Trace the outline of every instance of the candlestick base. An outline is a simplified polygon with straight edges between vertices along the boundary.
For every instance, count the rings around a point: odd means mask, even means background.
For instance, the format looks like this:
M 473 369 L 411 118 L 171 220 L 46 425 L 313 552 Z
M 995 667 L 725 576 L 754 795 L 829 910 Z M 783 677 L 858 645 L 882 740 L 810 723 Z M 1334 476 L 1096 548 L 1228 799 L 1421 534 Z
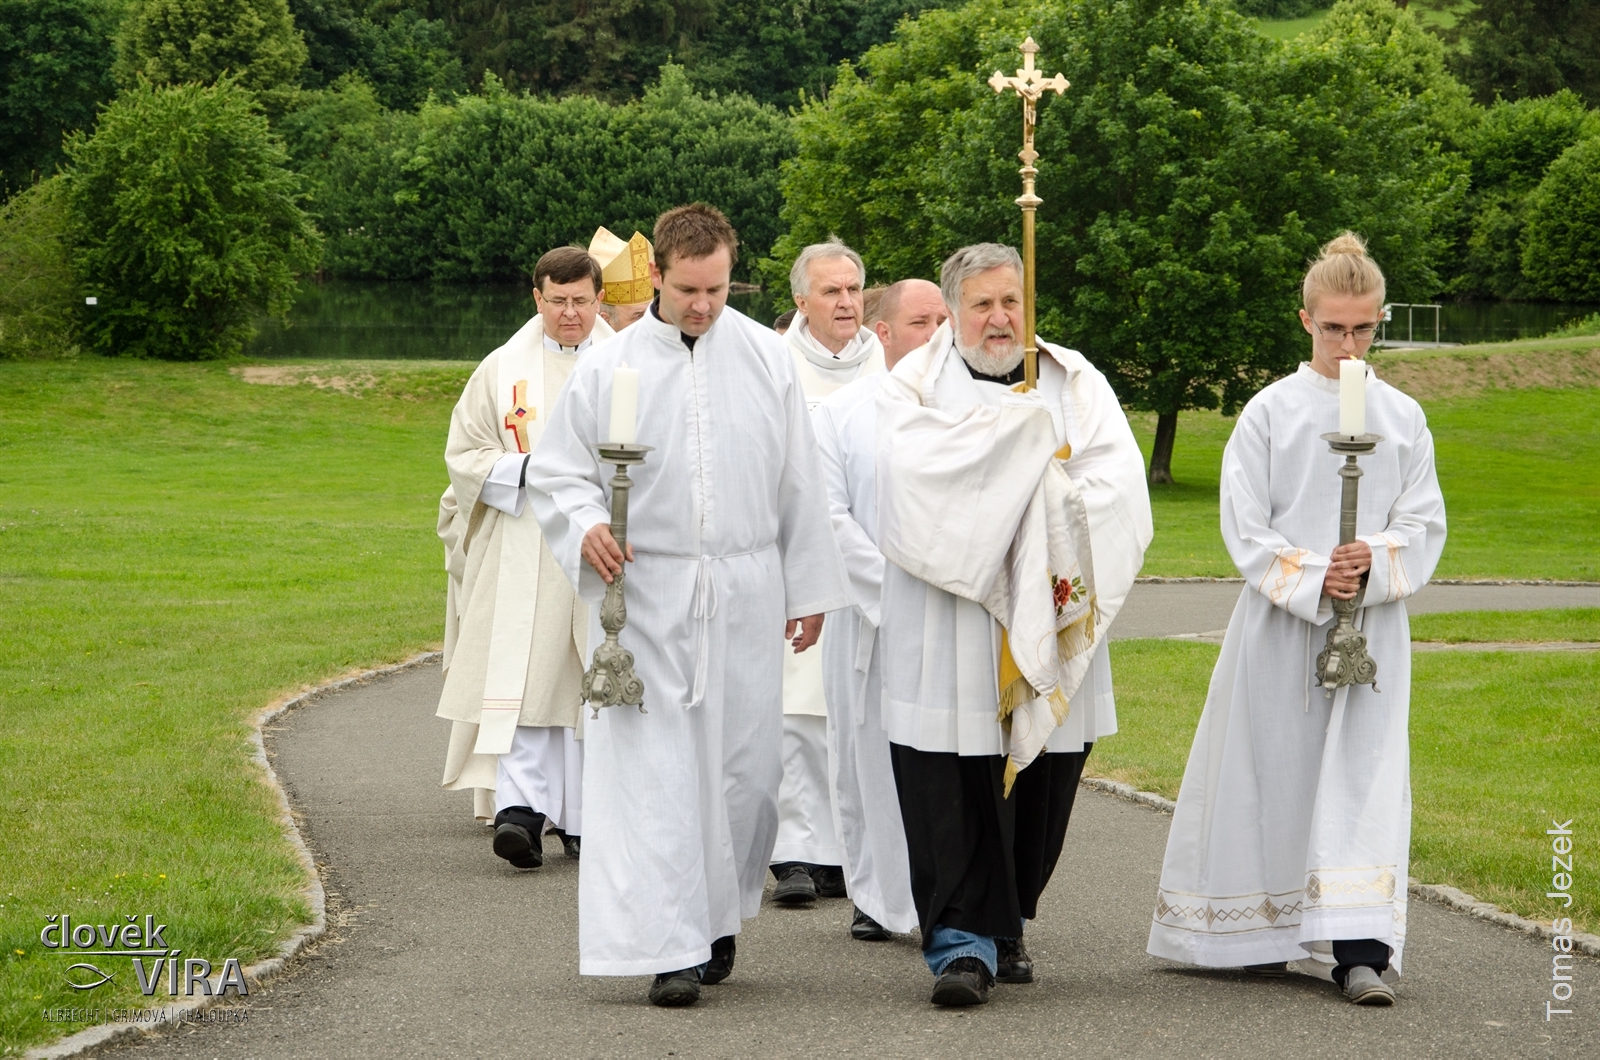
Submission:
M 637 706 L 641 713 L 647 713 L 643 705 L 644 683 L 634 672 L 634 655 L 619 644 L 619 635 L 627 620 L 625 593 L 626 571 L 624 566 L 608 586 L 600 608 L 600 621 L 607 636 L 594 652 L 592 666 L 583 676 L 581 693 L 593 711 L 592 718 L 598 718 L 600 707 Z M 612 479 L 611 530 L 618 547 L 626 556 L 627 548 L 628 500 L 632 483 L 628 473 L 628 466 L 642 463 L 652 447 L 630 443 L 600 443 L 595 446 L 602 460 L 615 466 L 616 472 Z

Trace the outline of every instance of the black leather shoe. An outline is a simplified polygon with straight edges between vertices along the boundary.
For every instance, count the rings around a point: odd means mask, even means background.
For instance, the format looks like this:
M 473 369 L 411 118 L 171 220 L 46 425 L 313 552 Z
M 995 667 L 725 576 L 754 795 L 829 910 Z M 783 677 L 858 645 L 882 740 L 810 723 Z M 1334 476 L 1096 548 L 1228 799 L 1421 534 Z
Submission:
M 735 959 L 735 936 L 723 936 L 714 941 L 711 947 L 711 956 L 701 976 L 701 983 L 705 985 L 715 985 L 727 979 L 733 970 Z
M 930 1000 L 933 1004 L 948 1007 L 956 1007 L 982 1004 L 988 1001 L 992 978 L 985 964 L 977 958 L 963 957 L 950 962 L 937 980 Z
M 701 981 L 696 969 L 690 968 L 672 972 L 657 974 L 647 996 L 653 1005 L 664 1007 L 683 1007 L 695 1004 L 699 1000 Z
M 552 834 L 556 835 L 561 841 L 565 853 L 568 858 L 575 860 L 580 858 L 581 837 L 576 835 L 570 835 L 559 829 L 551 829 Z
M 1244 966 L 1244 971 L 1251 975 L 1268 978 L 1282 978 L 1288 975 L 1287 961 Z
M 784 867 L 778 878 L 773 897 L 776 902 L 788 905 L 807 905 L 815 901 L 817 894 L 815 883 L 804 865 L 791 864 Z
M 890 934 L 884 927 L 858 907 L 854 911 L 854 917 L 850 930 L 851 936 L 855 939 L 865 941 L 885 941 L 890 938 Z
M 819 897 L 826 898 L 843 898 L 849 896 L 841 866 L 812 866 L 809 870 Z
M 538 841 L 523 825 L 507 822 L 497 826 L 494 833 L 493 842 L 494 853 L 515 867 L 526 869 L 537 868 L 543 865 L 543 853 Z
M 1033 962 L 1026 950 L 1022 937 L 1014 939 L 996 938 L 997 956 L 997 972 L 995 977 L 997 982 L 1015 984 L 1033 982 Z

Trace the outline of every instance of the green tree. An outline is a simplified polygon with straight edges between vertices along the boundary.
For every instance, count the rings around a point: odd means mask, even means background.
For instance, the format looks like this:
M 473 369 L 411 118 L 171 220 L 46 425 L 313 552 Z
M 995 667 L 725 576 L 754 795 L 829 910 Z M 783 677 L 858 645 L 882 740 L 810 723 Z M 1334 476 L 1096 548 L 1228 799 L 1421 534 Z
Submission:
M 288 90 L 296 85 L 306 57 L 306 45 L 291 16 L 285 0 L 143 0 L 125 21 L 118 45 L 116 72 L 119 83 L 131 88 L 141 77 L 154 84 L 213 83 L 227 72 L 239 86 L 258 93 Z
M 1466 137 L 1463 152 L 1471 167 L 1470 221 L 1465 230 L 1457 271 L 1448 286 L 1451 293 L 1507 299 L 1537 297 L 1535 290 L 1523 273 L 1521 242 L 1527 204 L 1550 164 L 1571 146 L 1588 135 L 1600 135 L 1600 116 L 1587 110 L 1582 101 L 1568 89 L 1549 96 L 1496 102 Z
M 483 91 L 449 104 L 427 104 L 414 117 L 383 110 L 369 87 L 351 80 L 316 98 L 315 106 L 285 117 L 284 128 L 297 162 L 312 180 L 314 208 L 329 235 L 327 266 L 335 275 L 487 281 L 527 275 L 539 255 L 553 246 L 588 241 L 600 224 L 619 231 L 650 230 L 660 211 L 699 199 L 719 205 L 738 229 L 745 247 L 736 278 L 745 278 L 778 235 L 778 168 L 795 150 L 789 120 L 746 96 L 709 98 L 693 92 L 681 68 L 669 66 L 641 99 L 617 105 L 582 95 L 554 99 L 510 92 L 488 73 Z
M 1072 90 L 1040 108 L 1039 332 L 1082 350 L 1108 374 L 1124 403 L 1159 414 L 1151 480 L 1168 481 L 1178 412 L 1185 408 L 1234 409 L 1304 356 L 1305 340 L 1294 315 L 1305 262 L 1319 243 L 1347 227 L 1366 233 L 1398 296 L 1436 290 L 1435 264 L 1448 243 L 1439 226 L 1461 197 L 1466 177 L 1438 146 L 1463 102 L 1444 71 L 1442 48 L 1387 2 L 1350 0 L 1335 7 L 1325 32 L 1285 43 L 1270 41 L 1228 6 L 1193 0 L 1054 0 L 1022 12 L 1001 0 L 979 0 L 955 12 L 927 12 L 863 59 L 865 78 L 847 66 L 827 99 L 808 105 L 796 123 L 801 154 L 784 175 L 786 234 L 766 273 L 777 283 L 801 246 L 836 233 L 864 254 L 874 281 L 935 275 L 940 260 L 962 243 L 1021 238 L 1015 205 L 1019 106 L 983 83 L 991 70 L 1016 67 L 1016 43 L 1028 32 L 1040 43 L 1046 67 L 1067 73 Z
M 97 105 L 114 95 L 109 41 L 121 12 L 108 0 L 0 0 L 0 196 L 30 183 L 34 174 L 47 178 L 63 160 L 62 143 L 65 133 L 92 124 Z
M 1488 104 L 1500 97 L 1515 99 L 1547 95 L 1568 87 L 1593 106 L 1600 106 L 1600 4 L 1590 0 L 1477 0 L 1461 13 L 1454 35 L 1464 46 L 1456 61 L 1458 72 L 1481 103 Z
M 417 10 L 409 7 L 390 13 L 361 14 L 345 0 L 289 0 L 290 11 L 306 42 L 308 59 L 301 72 L 301 85 L 309 89 L 326 88 L 347 74 L 356 73 L 372 85 L 383 105 L 398 109 L 414 109 L 431 92 L 446 99 L 466 90 L 465 71 L 449 26 L 440 20 L 430 20 Z
M 225 75 L 213 85 L 186 84 L 163 88 L 141 81 L 103 111 L 92 135 L 74 134 L 66 147 L 71 163 L 65 174 L 71 233 L 85 295 L 97 297 L 98 306 L 85 310 L 84 329 L 91 343 L 103 353 L 187 360 L 231 355 L 239 350 L 255 313 L 285 313 L 296 289 L 296 274 L 316 266 L 321 242 L 309 216 L 300 208 L 300 179 L 285 166 L 288 157 L 250 94 Z
M 1600 301 L 1600 135 L 1583 140 L 1566 150 L 1548 169 L 1529 203 L 1522 253 L 1523 271 L 1541 296 L 1568 301 Z
M 75 352 L 73 308 L 75 285 L 66 233 L 66 211 L 60 176 L 28 187 L 0 207 L 0 359 L 67 355 Z

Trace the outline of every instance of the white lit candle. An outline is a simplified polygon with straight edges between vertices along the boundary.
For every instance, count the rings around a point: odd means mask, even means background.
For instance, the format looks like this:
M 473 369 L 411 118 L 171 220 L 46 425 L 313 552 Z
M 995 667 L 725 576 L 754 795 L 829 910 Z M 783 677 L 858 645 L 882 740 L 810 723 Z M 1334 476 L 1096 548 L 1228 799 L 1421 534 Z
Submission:
M 639 370 L 625 366 L 620 366 L 613 369 L 609 431 L 609 442 L 614 445 L 636 443 L 636 426 L 639 383 Z
M 1351 358 L 1339 361 L 1340 379 L 1339 434 L 1355 438 L 1366 433 L 1365 415 L 1365 397 L 1366 365 L 1362 359 Z

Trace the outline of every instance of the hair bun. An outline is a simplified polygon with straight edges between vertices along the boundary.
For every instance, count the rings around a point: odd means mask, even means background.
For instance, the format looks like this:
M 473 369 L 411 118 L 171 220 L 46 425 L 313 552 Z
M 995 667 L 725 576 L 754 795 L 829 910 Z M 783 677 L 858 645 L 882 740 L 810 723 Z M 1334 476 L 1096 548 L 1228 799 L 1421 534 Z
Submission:
M 1351 255 L 1363 257 L 1367 257 L 1367 247 L 1365 242 L 1358 234 L 1347 230 L 1322 247 L 1320 257 L 1325 260 L 1336 255 Z

